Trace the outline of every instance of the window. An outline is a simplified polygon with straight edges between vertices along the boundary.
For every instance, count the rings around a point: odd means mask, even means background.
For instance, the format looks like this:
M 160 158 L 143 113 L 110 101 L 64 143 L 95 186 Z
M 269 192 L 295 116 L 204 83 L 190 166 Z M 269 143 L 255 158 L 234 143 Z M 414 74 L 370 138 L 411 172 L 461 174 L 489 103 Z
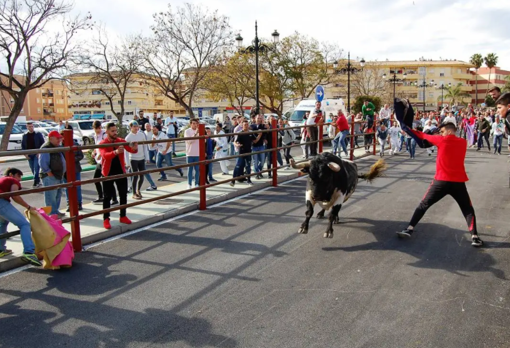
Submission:
M 37 103 L 40 103 L 40 99 L 38 97 L 36 100 Z
M 119 99 L 118 101 L 118 105 L 121 105 L 121 101 Z
M 110 103 L 111 102 L 107 101 L 106 100 L 105 105 L 110 105 Z
M 132 104 L 132 101 L 128 100 L 130 101 L 127 101 L 127 104 L 130 105 Z
M 101 91 L 99 90 L 92 90 L 92 95 L 101 95 Z
M 37 108 L 37 112 L 40 113 L 41 113 L 41 108 Z
M 434 68 L 429 68 L 428 71 L 429 74 L 433 74 L 434 72 Z
M 131 112 L 127 112 L 124 114 L 129 115 L 134 115 L 134 113 L 132 110 Z
M 434 97 L 434 93 L 433 92 L 429 92 L 429 98 L 433 98 Z
M 40 93 L 40 88 L 37 88 L 36 91 L 36 93 Z

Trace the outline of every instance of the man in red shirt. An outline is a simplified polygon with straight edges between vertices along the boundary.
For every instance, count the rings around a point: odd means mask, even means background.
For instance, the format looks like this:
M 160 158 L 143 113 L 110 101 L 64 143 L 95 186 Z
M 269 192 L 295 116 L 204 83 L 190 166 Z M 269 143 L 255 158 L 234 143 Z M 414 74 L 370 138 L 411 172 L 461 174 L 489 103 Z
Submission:
M 346 157 L 348 156 L 346 139 L 349 134 L 349 125 L 346 117 L 340 109 L 338 112 L 338 116 L 336 124 L 336 128 L 338 129 L 338 133 L 333 140 L 333 155 L 337 153 L 338 144 L 339 142 Z
M 7 228 L 9 223 L 15 224 L 20 230 L 20 235 L 23 246 L 22 260 L 36 266 L 42 266 L 35 253 L 35 247 L 31 235 L 31 228 L 30 224 L 23 214 L 20 212 L 11 204 L 10 199 L 28 210 L 33 209 L 20 195 L 15 196 L 9 196 L 4 198 L 0 198 L 0 234 L 7 233 Z M 5 171 L 5 176 L 0 178 L 0 193 L 6 193 L 21 190 L 21 184 L 22 172 L 18 169 L 14 168 L 10 168 Z M 12 254 L 12 250 L 6 248 L 6 238 L 0 239 L 0 258 Z
M 114 122 L 109 122 L 106 127 L 107 138 L 101 141 L 100 144 L 113 144 L 109 147 L 103 147 L 99 149 L 102 163 L 102 175 L 105 177 L 127 173 L 125 164 L 124 151 L 125 150 L 131 153 L 136 153 L 138 149 L 137 143 L 132 143 L 132 146 L 114 145 L 117 143 L 126 143 L 124 139 L 117 137 L 117 128 Z M 127 204 L 127 193 L 128 185 L 127 178 L 116 179 L 103 182 L 104 199 L 103 200 L 103 209 L 109 209 L 114 189 L 114 184 L 116 185 L 121 206 Z M 120 222 L 126 224 L 131 224 L 131 220 L 126 215 L 126 208 L 120 209 Z M 111 229 L 110 218 L 110 213 L 104 213 L 104 229 Z
M 456 126 L 452 123 L 447 123 L 439 126 L 441 135 L 429 135 L 419 131 L 406 129 L 421 139 L 426 140 L 438 148 L 438 152 L 436 162 L 436 173 L 433 181 L 424 197 L 414 213 L 407 229 L 396 233 L 402 237 L 411 237 L 415 227 L 430 207 L 447 195 L 451 195 L 455 200 L 459 206 L 466 220 L 470 232 L 472 236 L 472 241 L 471 245 L 480 247 L 483 243 L 477 233 L 475 213 L 465 183 L 468 179 L 465 169 L 464 164 L 467 146 L 466 140 L 456 136 Z

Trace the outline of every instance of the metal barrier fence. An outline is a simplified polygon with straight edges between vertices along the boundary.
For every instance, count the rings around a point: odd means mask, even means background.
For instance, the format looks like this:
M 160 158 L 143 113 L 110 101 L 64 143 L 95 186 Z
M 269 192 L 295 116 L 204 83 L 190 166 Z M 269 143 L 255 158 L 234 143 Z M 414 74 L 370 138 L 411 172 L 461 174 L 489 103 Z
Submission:
M 271 129 L 251 131 L 252 134 L 271 133 L 273 147 L 265 150 L 213 159 L 206 159 L 205 141 L 212 138 L 227 137 L 234 137 L 240 133 L 206 135 L 205 124 L 198 124 L 198 136 L 185 138 L 171 138 L 159 140 L 150 140 L 137 142 L 138 145 L 150 145 L 158 143 L 168 143 L 195 140 L 199 140 L 199 162 L 164 167 L 92 179 L 77 181 L 74 162 L 74 151 L 112 147 L 112 143 L 99 145 L 91 145 L 75 146 L 73 140 L 73 130 L 64 130 L 64 143 L 62 147 L 27 150 L 1 151 L 0 157 L 64 152 L 66 161 L 66 171 L 67 183 L 38 188 L 22 190 L 15 192 L 0 193 L 0 199 L 15 196 L 48 191 L 60 188 L 68 189 L 70 218 L 61 219 L 63 223 L 70 221 L 73 249 L 78 252 L 82 250 L 80 226 L 80 221 L 93 216 L 169 198 L 194 191 L 200 191 L 199 210 L 206 210 L 206 189 L 215 186 L 247 178 L 263 173 L 272 173 L 272 186 L 277 187 L 278 183 L 278 170 L 287 166 L 278 166 L 277 159 L 277 153 L 281 150 L 314 144 L 318 144 L 317 153 L 323 153 L 323 142 L 331 139 L 324 139 L 323 126 L 330 124 L 324 123 L 316 125 L 304 125 L 293 127 L 285 127 L 284 130 L 291 130 L 314 127 L 318 127 L 318 139 L 291 145 L 278 147 L 278 132 L 284 128 L 278 128 L 276 120 L 272 120 Z M 85 214 L 80 214 L 78 208 L 77 186 L 99 183 L 112 180 L 137 176 L 164 171 L 191 167 L 199 165 L 199 186 L 184 190 L 109 208 Z M 254 173 L 226 179 L 212 183 L 206 185 L 206 166 L 211 163 L 266 153 L 271 153 L 271 168 Z M 354 160 L 354 136 L 368 136 L 373 137 L 373 152 L 360 157 L 376 154 L 376 140 L 375 123 L 371 132 L 359 134 L 354 133 L 355 124 L 365 123 L 364 121 L 356 122 L 352 119 L 350 126 L 350 135 L 345 137 L 350 139 L 350 160 Z M 0 235 L 1 240 L 19 234 L 19 230 Z M 115 143 L 115 147 L 122 146 L 129 146 L 131 143 Z

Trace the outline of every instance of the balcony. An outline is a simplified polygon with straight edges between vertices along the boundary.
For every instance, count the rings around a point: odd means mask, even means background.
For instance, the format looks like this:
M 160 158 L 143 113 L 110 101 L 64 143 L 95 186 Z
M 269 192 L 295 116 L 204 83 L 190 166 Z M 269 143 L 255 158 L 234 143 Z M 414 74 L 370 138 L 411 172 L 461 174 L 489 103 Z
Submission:
M 473 77 L 474 76 L 468 73 L 453 73 L 452 76 L 454 79 L 461 80 L 471 80 Z

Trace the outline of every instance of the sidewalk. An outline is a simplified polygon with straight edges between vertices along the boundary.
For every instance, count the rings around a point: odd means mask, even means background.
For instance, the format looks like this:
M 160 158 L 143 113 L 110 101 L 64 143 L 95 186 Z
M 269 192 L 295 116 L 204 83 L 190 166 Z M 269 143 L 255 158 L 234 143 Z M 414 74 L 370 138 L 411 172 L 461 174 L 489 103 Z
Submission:
M 80 222 L 82 245 L 86 245 L 123 233 L 149 225 L 180 215 L 185 214 L 198 209 L 199 199 L 199 190 L 177 196 L 133 207 L 127 209 L 127 215 L 132 221 L 131 225 L 119 224 L 119 211 L 111 212 L 111 220 L 112 229 L 104 230 L 102 215 L 93 216 Z M 267 178 L 267 173 L 264 173 L 265 179 L 259 180 L 252 178 L 254 185 L 250 186 L 244 183 L 238 183 L 232 188 L 228 183 L 208 188 L 206 192 L 208 206 L 272 186 L 272 180 Z M 7 248 L 13 250 L 13 254 L 0 259 L 0 273 L 24 265 L 20 258 L 22 251 L 20 235 L 7 239 Z M 187 190 L 187 180 L 179 183 L 165 186 L 159 186 L 157 191 L 143 192 L 144 200 L 167 194 Z M 280 183 L 297 178 L 299 174 L 297 170 L 278 170 L 278 182 Z M 83 204 L 83 214 L 101 210 L 102 205 Z M 362 147 L 354 150 L 355 158 L 365 156 L 365 151 Z M 229 177 L 217 173 L 214 178 L 219 181 L 225 180 Z M 17 230 L 16 226 L 9 224 L 8 232 Z M 63 224 L 67 230 L 71 232 L 70 223 Z M 128 203 L 134 202 L 128 193 Z M 330 147 L 324 147 L 324 151 L 330 151 Z M 231 160 L 230 173 L 234 169 Z M 303 159 L 296 157 L 296 162 Z

